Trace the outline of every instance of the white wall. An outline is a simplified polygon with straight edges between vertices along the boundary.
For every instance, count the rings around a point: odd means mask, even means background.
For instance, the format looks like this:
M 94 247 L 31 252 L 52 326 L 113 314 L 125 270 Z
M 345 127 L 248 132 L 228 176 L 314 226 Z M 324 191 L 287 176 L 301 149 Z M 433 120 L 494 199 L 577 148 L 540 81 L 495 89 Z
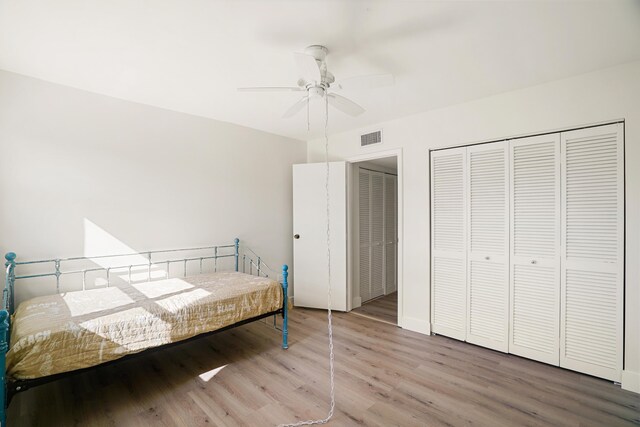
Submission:
M 263 257 L 273 267 L 292 263 L 292 164 L 305 162 L 306 143 L 226 123 L 142 105 L 45 82 L 0 70 L 0 251 L 16 251 L 20 260 L 83 255 L 88 248 L 94 253 L 100 250 L 101 241 L 92 242 L 85 229 L 88 220 L 91 233 L 101 229 L 112 240 L 139 251 L 227 243 L 238 237 Z M 55 287 L 35 289 L 30 285 L 28 293 L 54 291 Z M 18 299 L 27 297 L 18 284 Z
M 640 392 L 640 61 L 620 66 L 445 108 L 426 112 L 376 125 L 383 129 L 384 141 L 382 146 L 359 148 L 359 135 L 373 126 L 330 136 L 330 155 L 333 160 L 345 159 L 372 151 L 402 148 L 404 188 L 404 226 L 400 236 L 404 251 L 403 272 L 404 289 L 402 293 L 403 325 L 428 333 L 430 316 L 429 297 L 429 194 L 428 149 L 473 143 L 551 130 L 557 130 L 617 119 L 625 119 L 626 175 L 626 252 L 625 371 L 623 375 L 623 387 Z M 323 141 L 315 140 L 308 143 L 308 162 L 323 160 Z

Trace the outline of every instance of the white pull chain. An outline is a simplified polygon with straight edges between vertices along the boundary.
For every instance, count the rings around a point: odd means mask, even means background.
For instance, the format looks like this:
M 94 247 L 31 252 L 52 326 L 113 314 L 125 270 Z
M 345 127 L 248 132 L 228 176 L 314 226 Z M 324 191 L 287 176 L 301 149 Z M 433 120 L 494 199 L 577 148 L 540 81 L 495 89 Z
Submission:
M 330 176 L 328 130 L 328 98 L 325 93 L 325 125 L 324 129 L 325 145 L 325 162 L 326 170 L 325 181 L 326 203 L 327 226 L 326 230 L 327 252 L 328 288 L 328 315 L 329 356 L 330 378 L 330 407 L 327 417 L 323 419 L 302 421 L 289 424 L 282 424 L 278 427 L 295 427 L 307 425 L 314 425 L 325 424 L 332 418 L 335 408 L 335 393 L 334 370 L 334 353 L 332 324 L 331 293 L 332 288 L 331 281 L 331 267 L 330 210 Z

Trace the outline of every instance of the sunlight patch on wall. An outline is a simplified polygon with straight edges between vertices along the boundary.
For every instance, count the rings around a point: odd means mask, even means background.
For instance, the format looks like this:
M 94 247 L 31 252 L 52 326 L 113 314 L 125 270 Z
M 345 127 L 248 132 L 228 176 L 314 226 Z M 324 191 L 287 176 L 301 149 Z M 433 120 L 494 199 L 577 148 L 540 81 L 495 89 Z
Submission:
M 131 282 L 147 281 L 149 277 L 148 260 L 146 255 L 142 254 L 138 254 L 136 250 L 132 248 L 85 217 L 84 222 L 84 256 L 89 257 L 124 254 L 130 254 L 132 255 L 104 258 L 95 258 L 91 261 L 103 268 L 112 268 L 110 274 L 119 278 L 121 281 L 128 282 L 130 276 Z M 168 275 L 165 269 L 157 265 L 152 265 L 150 275 L 152 279 L 159 279 L 164 278 Z M 102 286 L 106 285 L 106 280 L 103 276 L 95 279 L 94 285 L 98 286 Z M 126 266 L 135 265 L 139 267 L 132 267 L 130 275 Z

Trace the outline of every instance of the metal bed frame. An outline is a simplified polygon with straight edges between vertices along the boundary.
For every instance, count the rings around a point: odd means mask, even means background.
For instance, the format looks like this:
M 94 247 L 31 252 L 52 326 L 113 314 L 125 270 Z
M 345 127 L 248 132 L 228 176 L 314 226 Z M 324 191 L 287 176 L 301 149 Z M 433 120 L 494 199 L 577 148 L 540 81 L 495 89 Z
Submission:
M 88 272 L 106 272 L 106 287 L 111 286 L 111 273 L 115 270 L 125 270 L 128 274 L 127 283 L 132 284 L 131 276 L 133 268 L 147 268 L 147 281 L 153 281 L 151 272 L 153 267 L 163 265 L 167 267 L 166 278 L 168 278 L 170 264 L 183 263 L 183 276 L 187 277 L 187 262 L 199 262 L 199 274 L 203 273 L 203 260 L 214 260 L 214 271 L 218 271 L 218 259 L 234 257 L 235 272 L 240 272 L 240 241 L 236 238 L 233 244 L 190 248 L 149 251 L 138 253 L 98 256 L 62 258 L 17 262 L 15 253 L 9 252 L 5 255 L 6 263 L 5 285 L 0 310 L 0 378 L 3 388 L 0 392 L 0 427 L 6 426 L 6 411 L 13 396 L 17 393 L 42 384 L 99 367 L 116 363 L 216 333 L 258 320 L 273 316 L 273 327 L 282 332 L 282 349 L 288 349 L 288 266 L 283 264 L 280 279 L 277 272 L 269 267 L 264 261 L 249 248 L 243 248 L 250 253 L 242 253 L 242 272 L 258 276 L 269 277 L 268 271 L 272 272 L 281 283 L 283 294 L 283 305 L 278 310 L 260 315 L 223 328 L 197 335 L 188 339 L 152 348 L 133 354 L 127 355 L 115 360 L 86 368 L 28 380 L 8 381 L 6 374 L 6 354 L 10 347 L 10 335 L 12 316 L 15 310 L 14 289 L 16 280 L 55 277 L 57 293 L 60 293 L 60 278 L 65 275 L 82 275 L 82 290 L 86 290 L 86 277 Z M 143 264 L 139 263 L 105 267 L 94 267 L 64 271 L 61 266 L 63 262 L 78 261 L 90 261 L 99 259 L 140 256 L 146 256 L 147 262 Z M 213 255 L 168 259 L 157 262 L 152 261 L 153 255 L 190 251 L 211 251 Z M 26 266 L 28 265 L 52 265 L 54 270 L 46 273 L 16 275 L 15 270 L 17 266 Z M 283 317 L 281 329 L 276 327 L 276 317 L 279 313 Z M 233 248 L 233 253 L 223 253 L 230 248 Z

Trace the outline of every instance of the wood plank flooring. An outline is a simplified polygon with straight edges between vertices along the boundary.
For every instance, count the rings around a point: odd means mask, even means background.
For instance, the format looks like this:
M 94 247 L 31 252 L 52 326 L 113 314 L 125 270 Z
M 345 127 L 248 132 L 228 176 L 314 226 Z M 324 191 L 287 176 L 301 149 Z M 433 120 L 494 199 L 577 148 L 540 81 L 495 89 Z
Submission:
M 98 369 L 35 388 L 16 395 L 9 409 L 8 425 L 14 426 L 264 426 L 326 416 L 328 406 L 328 387 L 326 331 L 326 313 L 318 310 L 294 309 L 290 318 L 290 350 L 280 350 L 280 334 L 263 323 L 254 323 L 146 356 Z M 337 411 L 330 426 L 454 426 L 471 424 L 485 426 L 627 426 L 640 424 L 640 395 L 622 390 L 610 382 L 438 336 L 426 336 L 354 315 L 334 313 Z
M 361 306 L 351 311 L 352 314 L 360 315 L 382 321 L 393 325 L 397 325 L 397 292 L 392 293 L 367 302 Z

